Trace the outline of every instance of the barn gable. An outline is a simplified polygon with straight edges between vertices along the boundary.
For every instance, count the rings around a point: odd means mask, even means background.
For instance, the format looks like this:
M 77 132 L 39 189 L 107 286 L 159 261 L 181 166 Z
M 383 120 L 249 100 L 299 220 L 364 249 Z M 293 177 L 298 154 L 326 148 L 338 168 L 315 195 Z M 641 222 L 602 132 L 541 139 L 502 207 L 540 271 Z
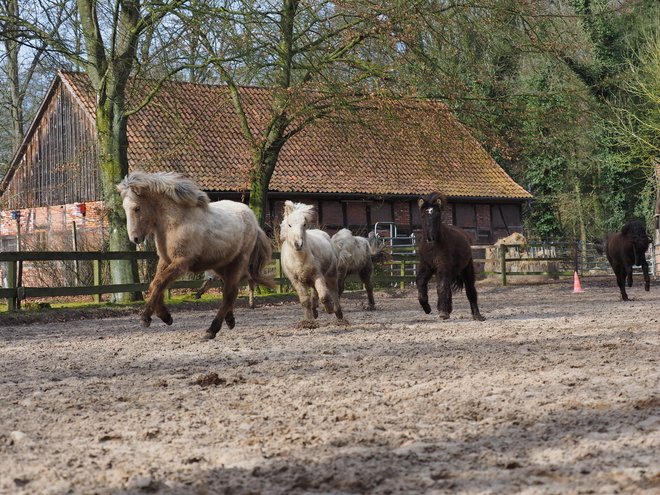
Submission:
M 3 209 L 31 208 L 94 201 L 99 199 L 99 178 L 96 137 L 93 117 L 81 103 L 63 78 L 54 79 L 27 133 L 22 146 L 16 154 L 0 186 L 0 191 Z

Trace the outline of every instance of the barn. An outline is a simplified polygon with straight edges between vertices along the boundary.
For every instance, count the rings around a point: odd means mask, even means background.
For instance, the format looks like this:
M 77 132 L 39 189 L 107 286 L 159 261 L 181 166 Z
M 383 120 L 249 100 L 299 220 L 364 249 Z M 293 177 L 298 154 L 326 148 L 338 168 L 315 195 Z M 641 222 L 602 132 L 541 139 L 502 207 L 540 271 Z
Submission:
M 413 242 L 421 227 L 415 199 L 435 189 L 443 192 L 449 200 L 444 219 L 466 230 L 474 243 L 486 244 L 522 229 L 522 209 L 532 196 L 512 179 L 457 120 L 442 102 L 423 100 L 393 100 L 374 98 L 363 101 L 357 109 L 313 124 L 291 138 L 280 153 L 278 166 L 270 183 L 267 224 L 274 228 L 279 224 L 285 199 L 315 204 L 320 225 L 330 233 L 346 226 L 359 235 L 375 230 L 399 243 Z M 61 71 L 55 77 L 22 143 L 0 184 L 0 250 L 103 249 L 105 226 L 101 199 L 94 120 L 95 97 L 86 74 Z M 151 171 L 177 171 L 195 180 L 212 198 L 245 201 L 249 191 L 250 153 L 240 129 L 235 110 L 226 86 L 168 81 L 145 107 L 130 117 L 128 127 L 130 168 Z M 273 92 L 258 87 L 242 87 L 239 94 L 254 131 L 264 124 Z M 151 86 L 145 80 L 131 87 L 130 102 L 141 102 Z

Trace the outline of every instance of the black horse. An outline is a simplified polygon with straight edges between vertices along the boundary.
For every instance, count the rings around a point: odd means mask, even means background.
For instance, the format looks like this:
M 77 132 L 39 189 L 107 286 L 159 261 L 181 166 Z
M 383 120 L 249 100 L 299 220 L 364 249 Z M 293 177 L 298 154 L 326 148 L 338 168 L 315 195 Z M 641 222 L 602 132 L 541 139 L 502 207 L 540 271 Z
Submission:
M 641 266 L 645 282 L 645 290 L 650 291 L 650 280 L 645 253 L 652 240 L 647 234 L 645 228 L 640 222 L 633 221 L 626 224 L 622 227 L 621 231 L 612 235 L 606 240 L 605 247 L 605 253 L 610 264 L 615 274 L 622 298 L 625 301 L 629 300 L 625 287 L 626 283 L 628 287 L 632 287 L 632 282 L 633 266 Z
M 416 279 L 419 301 L 422 307 L 427 314 L 432 311 L 428 301 L 428 282 L 432 276 L 436 275 L 438 299 L 438 310 L 440 319 L 448 319 L 452 310 L 452 292 L 460 291 L 464 287 L 470 304 L 473 319 L 481 321 L 485 319 L 480 313 L 477 302 L 477 292 L 475 286 L 475 273 L 471 246 L 467 235 L 458 227 L 443 225 L 441 215 L 441 208 L 444 198 L 438 191 L 419 198 L 418 203 L 421 213 L 423 234 L 419 251 L 420 257 L 420 262 Z

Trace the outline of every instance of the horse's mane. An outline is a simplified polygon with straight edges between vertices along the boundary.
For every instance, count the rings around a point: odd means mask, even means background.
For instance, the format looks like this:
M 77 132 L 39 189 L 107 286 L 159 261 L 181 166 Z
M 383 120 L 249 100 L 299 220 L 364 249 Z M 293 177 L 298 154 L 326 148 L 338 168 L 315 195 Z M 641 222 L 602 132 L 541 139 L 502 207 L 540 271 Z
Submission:
M 151 195 L 168 197 L 176 203 L 190 207 L 199 206 L 207 208 L 210 200 L 207 194 L 199 188 L 195 182 L 175 172 L 165 172 L 147 173 L 140 170 L 136 170 L 127 175 L 117 187 L 121 194 L 122 198 L 127 195 L 146 196 Z
M 314 206 L 301 203 L 294 203 L 288 199 L 285 203 L 285 207 L 284 216 L 286 217 L 294 213 L 299 212 L 303 214 L 306 220 L 312 221 L 314 216 Z
M 625 224 L 622 228 L 621 233 L 625 235 L 631 235 L 636 238 L 647 237 L 647 235 L 644 226 L 640 222 L 636 221 L 632 221 Z
M 637 251 L 645 251 L 647 248 L 649 243 L 652 241 L 647 234 L 644 225 L 637 221 L 632 221 L 627 223 L 622 227 L 621 232 L 624 235 L 628 236 L 628 238 L 632 238 L 632 242 L 633 242 Z

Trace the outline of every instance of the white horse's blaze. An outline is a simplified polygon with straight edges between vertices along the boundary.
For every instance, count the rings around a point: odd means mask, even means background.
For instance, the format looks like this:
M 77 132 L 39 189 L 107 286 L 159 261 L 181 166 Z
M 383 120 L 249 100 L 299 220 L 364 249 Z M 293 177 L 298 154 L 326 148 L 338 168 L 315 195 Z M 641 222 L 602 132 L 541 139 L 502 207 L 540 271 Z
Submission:
M 140 214 L 140 207 L 128 197 L 124 197 L 123 206 L 126 213 L 127 223 L 127 231 L 130 241 L 138 245 L 142 243 L 150 232 L 145 232 L 145 231 L 140 224 L 139 212 Z

